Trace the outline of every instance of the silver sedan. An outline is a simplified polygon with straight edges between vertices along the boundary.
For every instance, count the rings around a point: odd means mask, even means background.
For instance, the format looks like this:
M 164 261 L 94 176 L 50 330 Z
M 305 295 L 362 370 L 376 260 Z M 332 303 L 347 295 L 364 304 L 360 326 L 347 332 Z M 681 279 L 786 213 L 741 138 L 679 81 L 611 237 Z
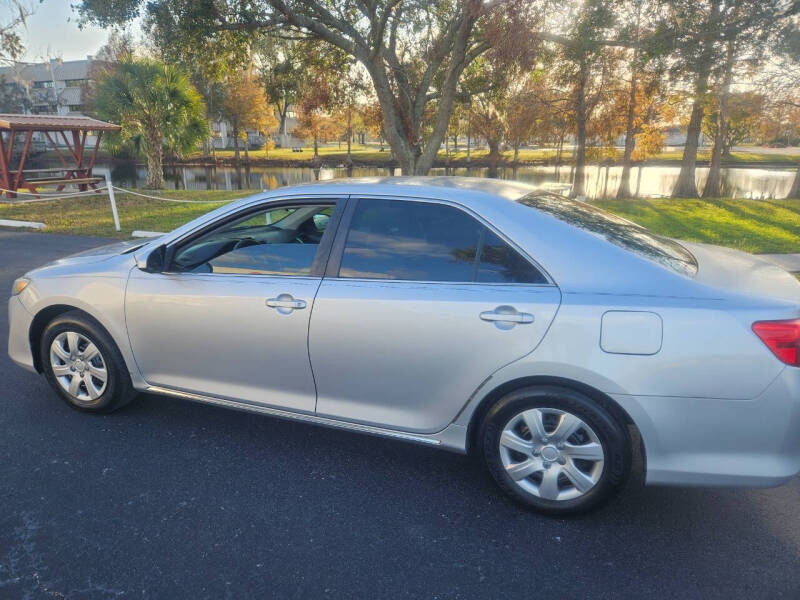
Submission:
M 742 252 L 666 239 L 591 206 L 519 184 L 468 178 L 388 178 L 332 181 L 263 193 L 225 206 L 148 243 L 125 242 L 69 257 L 32 271 L 16 281 L 10 301 L 9 355 L 19 365 L 44 374 L 58 395 L 75 408 L 91 412 L 114 411 L 143 391 L 424 444 L 478 456 L 507 495 L 543 512 L 565 514 L 595 507 L 620 488 L 631 470 L 632 439 L 640 440 L 648 484 L 771 486 L 787 482 L 800 468 L 800 282 L 780 268 Z

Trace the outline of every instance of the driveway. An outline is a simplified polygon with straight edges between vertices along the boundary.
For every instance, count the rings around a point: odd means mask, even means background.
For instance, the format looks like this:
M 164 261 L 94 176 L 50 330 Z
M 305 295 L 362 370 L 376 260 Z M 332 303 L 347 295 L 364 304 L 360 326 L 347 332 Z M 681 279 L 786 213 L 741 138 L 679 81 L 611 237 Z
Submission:
M 61 598 L 87 600 L 114 598 L 430 598 L 800 598 L 800 478 L 779 489 L 757 490 L 643 488 L 637 475 L 620 498 L 598 512 L 579 518 L 554 520 L 524 511 L 503 497 L 483 470 L 469 458 L 423 447 L 147 395 L 114 415 L 88 416 L 70 409 L 51 392 L 42 378 L 14 366 L 2 352 L 0 362 L 0 598 Z M 10 290 L 13 278 L 50 259 L 104 242 L 94 238 L 0 232 L 0 290 Z M 7 336 L 7 312 L 4 303 L 0 319 L 2 336 Z

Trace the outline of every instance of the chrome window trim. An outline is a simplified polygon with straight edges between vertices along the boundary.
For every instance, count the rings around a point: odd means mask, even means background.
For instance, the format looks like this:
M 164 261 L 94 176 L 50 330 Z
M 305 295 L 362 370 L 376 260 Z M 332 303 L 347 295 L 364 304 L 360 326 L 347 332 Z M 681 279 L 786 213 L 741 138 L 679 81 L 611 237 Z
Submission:
M 333 281 L 338 281 L 368 283 L 373 283 L 378 282 L 382 283 L 438 285 L 477 286 L 490 287 L 523 287 L 528 288 L 532 287 L 543 288 L 549 288 L 558 287 L 553 283 L 537 283 L 499 282 L 452 281 L 440 281 L 418 280 L 368 278 L 330 277 L 326 275 L 323 279 Z

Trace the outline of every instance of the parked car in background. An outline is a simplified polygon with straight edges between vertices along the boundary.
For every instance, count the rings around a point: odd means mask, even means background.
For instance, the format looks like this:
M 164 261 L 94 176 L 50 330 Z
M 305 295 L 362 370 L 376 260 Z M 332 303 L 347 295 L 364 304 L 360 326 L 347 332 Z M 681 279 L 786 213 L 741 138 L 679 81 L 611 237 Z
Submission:
M 15 282 L 10 308 L 9 354 L 16 363 L 44 375 L 58 395 L 72 406 L 91 413 L 116 410 L 143 391 L 393 438 L 476 455 L 508 496 L 536 510 L 563 515 L 595 507 L 623 486 L 631 468 L 632 429 L 638 430 L 648 484 L 772 486 L 788 481 L 800 468 L 800 282 L 774 265 L 738 251 L 669 240 L 592 206 L 520 184 L 491 180 L 446 177 L 339 180 L 276 190 L 231 203 L 152 241 L 120 243 L 63 259 L 30 272 Z

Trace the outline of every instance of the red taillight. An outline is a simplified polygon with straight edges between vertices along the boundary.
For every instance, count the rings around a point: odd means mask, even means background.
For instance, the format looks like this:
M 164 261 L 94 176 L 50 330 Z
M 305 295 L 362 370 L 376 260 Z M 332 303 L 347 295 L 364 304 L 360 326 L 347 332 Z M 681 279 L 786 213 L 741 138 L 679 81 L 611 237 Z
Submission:
M 796 367 L 800 366 L 800 319 L 796 320 L 766 321 L 755 322 L 752 326 L 753 330 L 778 359 L 787 364 Z

